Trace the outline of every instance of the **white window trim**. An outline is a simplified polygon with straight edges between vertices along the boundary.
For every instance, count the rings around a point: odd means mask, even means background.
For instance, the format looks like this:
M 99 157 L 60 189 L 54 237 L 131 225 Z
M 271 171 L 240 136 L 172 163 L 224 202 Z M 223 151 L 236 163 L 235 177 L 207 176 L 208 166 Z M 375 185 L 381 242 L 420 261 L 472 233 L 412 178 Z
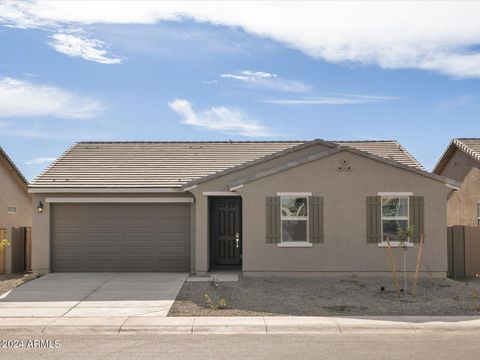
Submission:
M 410 226 L 409 220 L 410 218 L 409 209 L 410 211 L 410 201 L 409 197 L 414 195 L 412 192 L 379 192 L 378 194 L 381 198 L 380 202 L 381 210 L 381 240 L 379 244 L 378 242 L 378 247 L 388 247 L 388 242 L 384 241 L 383 230 L 383 223 L 384 219 L 383 212 L 383 197 L 397 197 L 401 198 L 402 197 L 407 198 L 407 215 L 405 216 L 386 217 L 385 220 L 407 220 L 407 227 Z M 401 241 L 390 241 L 390 247 L 401 247 Z M 410 240 L 404 241 L 405 247 L 413 247 L 413 243 Z
M 391 196 L 413 196 L 413 192 L 378 192 L 377 196 L 386 196 L 384 197 Z
M 404 246 L 401 246 L 401 243 L 398 241 L 391 241 L 390 243 L 390 247 L 393 248 L 401 247 L 405 247 L 410 248 L 408 247 L 413 247 L 414 245 L 413 243 L 408 241 L 404 243 Z M 386 242 L 380 242 L 382 243 L 378 243 L 378 247 L 382 248 L 386 248 L 388 247 L 388 243 Z
M 308 214 L 309 204 L 309 196 L 311 196 L 311 193 L 295 193 L 290 193 L 277 193 L 277 196 L 280 196 L 280 207 L 281 207 L 283 197 L 306 197 L 306 204 L 307 214 L 305 217 L 291 216 L 286 216 L 284 217 L 281 212 L 281 219 L 280 243 L 276 246 L 283 247 L 311 247 L 312 244 L 308 242 L 309 236 L 309 218 Z M 283 241 L 283 220 L 298 220 L 306 222 L 306 241 L 297 241 L 299 242 L 291 241 Z M 305 244 L 310 244 L 310 246 L 305 246 Z M 285 246 L 281 246 L 282 243 Z M 297 246 L 294 245 L 297 244 Z M 280 195 L 279 194 L 284 194 Z
M 313 244 L 309 242 L 282 242 L 276 245 L 278 246 L 276 247 L 293 248 L 309 248 L 313 246 Z
M 10 214 L 16 214 L 17 212 L 17 207 L 15 206 L 8 206 L 7 209 L 7 213 Z M 8 209 L 12 208 L 16 210 L 15 211 L 11 211 Z
M 227 191 L 207 191 L 203 192 L 204 197 L 205 196 L 240 196 L 240 194 L 235 192 Z

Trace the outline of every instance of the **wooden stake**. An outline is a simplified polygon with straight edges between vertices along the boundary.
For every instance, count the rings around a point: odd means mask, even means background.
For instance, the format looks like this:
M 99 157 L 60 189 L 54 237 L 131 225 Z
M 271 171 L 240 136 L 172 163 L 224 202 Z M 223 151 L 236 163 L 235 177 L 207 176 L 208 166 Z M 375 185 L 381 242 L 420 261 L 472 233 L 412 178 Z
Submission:
M 421 258 L 422 254 L 423 246 L 423 234 L 422 234 L 420 239 L 420 243 L 418 253 L 415 273 L 412 286 L 411 294 L 414 295 L 415 295 L 416 287 L 419 271 Z
M 394 260 L 390 244 L 389 237 L 386 237 L 388 252 L 391 264 L 393 276 L 393 280 L 394 284 L 398 297 L 400 297 L 400 288 L 397 276 L 395 263 Z

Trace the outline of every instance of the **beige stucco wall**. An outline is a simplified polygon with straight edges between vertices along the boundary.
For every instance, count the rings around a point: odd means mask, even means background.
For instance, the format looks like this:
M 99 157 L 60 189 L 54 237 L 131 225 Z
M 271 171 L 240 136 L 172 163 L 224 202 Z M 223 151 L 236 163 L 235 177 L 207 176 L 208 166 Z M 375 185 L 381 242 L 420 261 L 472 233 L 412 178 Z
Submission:
M 447 268 L 446 227 L 446 201 L 448 188 L 441 182 L 348 152 L 342 152 L 326 158 L 314 161 L 246 184 L 236 191 L 242 196 L 243 206 L 243 270 L 245 274 L 279 274 L 358 273 L 388 273 L 390 268 L 386 249 L 366 242 L 366 197 L 375 195 L 379 192 L 410 192 L 425 198 L 425 245 L 421 271 L 431 276 L 445 276 Z M 275 196 L 278 192 L 311 192 L 315 195 L 324 196 L 324 242 L 309 248 L 281 248 L 274 244 L 267 244 L 265 238 L 265 196 Z M 206 191 L 226 191 L 226 185 L 233 179 L 246 174 L 231 174 L 208 183 L 201 184 L 193 190 L 197 203 L 196 254 L 196 267 L 198 272 L 208 271 L 208 220 L 207 197 L 202 194 Z M 414 271 L 418 246 L 408 250 L 407 265 L 408 271 Z M 336 169 L 340 161 L 346 159 L 354 169 L 350 172 L 338 172 Z M 402 264 L 401 250 L 395 249 L 397 265 Z M 252 171 L 246 170 L 242 173 L 247 173 Z
M 31 227 L 31 199 L 29 195 L 26 191 L 26 187 L 22 186 L 19 179 L 16 174 L 9 171 L 10 167 L 4 158 L 0 158 L 0 228 L 6 228 L 7 235 L 7 239 L 11 241 L 11 227 Z M 6 272 L 11 273 L 11 248 L 10 246 L 6 248 Z M 8 214 L 7 209 L 9 207 L 16 207 L 16 214 Z
M 32 269 L 41 274 L 45 274 L 50 272 L 50 232 L 51 210 L 51 203 L 46 202 L 46 198 L 66 198 L 77 197 L 81 198 L 88 197 L 130 197 L 134 198 L 147 197 L 192 197 L 187 193 L 181 192 L 179 193 L 90 193 L 83 194 L 73 193 L 54 193 L 44 194 L 36 193 L 32 194 L 32 201 L 30 207 L 32 211 Z M 44 209 L 42 213 L 37 213 L 37 207 L 40 201 L 44 204 Z M 195 222 L 194 216 L 191 217 L 192 231 L 192 236 Z M 195 204 L 192 202 L 192 214 L 195 214 L 194 210 Z M 192 244 L 191 251 L 194 252 L 194 244 Z M 193 267 L 193 255 L 192 258 L 192 269 Z
M 457 149 L 451 157 L 441 174 L 443 176 L 454 179 L 462 183 L 460 189 L 454 192 L 449 196 L 447 208 L 447 220 L 448 226 L 459 225 L 474 226 L 478 226 L 477 211 L 477 204 L 480 200 L 480 164 L 462 151 Z
M 227 185 L 234 180 L 241 177 L 256 173 L 263 170 L 278 166 L 287 161 L 293 161 L 299 158 L 317 153 L 330 148 L 318 144 L 293 152 L 289 153 L 284 156 L 271 159 L 267 162 L 259 163 L 223 176 L 198 184 L 195 188 L 188 191 L 195 196 L 195 219 L 196 224 L 195 229 L 195 270 L 199 275 L 208 272 L 210 260 L 209 258 L 208 211 L 208 196 L 203 195 L 204 192 L 217 191 L 228 191 Z M 245 221 L 243 225 L 245 228 Z

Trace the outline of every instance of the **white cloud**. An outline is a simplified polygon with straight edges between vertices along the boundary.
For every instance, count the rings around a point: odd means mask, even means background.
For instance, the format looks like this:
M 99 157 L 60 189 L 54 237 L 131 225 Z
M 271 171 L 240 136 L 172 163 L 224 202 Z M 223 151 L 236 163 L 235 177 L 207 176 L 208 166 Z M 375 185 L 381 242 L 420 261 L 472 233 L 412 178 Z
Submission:
M 311 86 L 301 82 L 283 79 L 276 74 L 267 72 L 259 71 L 244 70 L 236 73 L 227 73 L 219 75 L 222 78 L 231 79 L 235 81 L 240 81 L 256 87 L 259 87 L 288 92 L 307 92 L 311 90 Z
M 0 4 L 0 21 L 10 26 L 27 27 L 45 27 L 98 24 L 151 24 L 166 20 L 180 21 L 186 18 L 205 23 L 241 28 L 248 33 L 273 40 L 299 50 L 313 57 L 335 63 L 350 62 L 368 65 L 375 65 L 388 69 L 412 68 L 436 71 L 457 77 L 480 77 L 480 53 L 477 47 L 480 42 L 480 3 L 471 1 L 440 1 L 436 2 L 418 1 L 341 1 L 249 2 L 213 1 L 209 2 L 191 1 L 162 2 L 158 1 L 73 1 L 5 1 Z
M 25 162 L 26 165 L 40 165 L 47 164 L 52 162 L 57 159 L 53 157 L 36 157 L 38 158 L 34 158 Z
M 89 118 L 96 116 L 105 108 L 101 102 L 93 98 L 76 94 L 60 88 L 48 85 L 39 85 L 26 81 L 5 77 L 0 79 L 0 116 L 5 117 L 27 117 L 50 116 L 61 118 L 70 118 L 74 119 Z
M 182 123 L 206 129 L 219 131 L 253 137 L 267 137 L 272 135 L 265 126 L 250 118 L 242 112 L 236 109 L 228 108 L 223 106 L 215 107 L 199 112 L 194 111 L 189 101 L 181 99 L 176 99 L 168 104 L 174 111 L 183 117 Z
M 382 96 L 361 95 L 351 94 L 340 94 L 337 96 L 328 96 L 311 98 L 289 99 L 271 99 L 261 100 L 262 102 L 275 104 L 290 105 L 345 105 L 362 104 L 387 101 L 397 99 L 396 97 Z
M 267 73 L 269 72 L 255 71 L 245 70 L 238 73 L 232 74 L 221 74 L 220 77 L 226 78 L 230 78 L 235 80 L 239 80 L 249 82 L 255 82 L 264 79 L 273 78 L 277 78 L 278 76 L 277 74 Z
M 203 80 L 202 83 L 209 85 L 214 85 L 218 84 L 218 81 L 214 79 L 212 80 Z
M 85 37 L 72 34 L 58 33 L 51 36 L 52 41 L 49 44 L 57 51 L 72 57 L 80 57 L 86 60 L 92 61 L 105 64 L 117 64 L 121 62 L 121 59 L 107 56 L 106 44 L 99 40 L 93 39 L 89 39 Z

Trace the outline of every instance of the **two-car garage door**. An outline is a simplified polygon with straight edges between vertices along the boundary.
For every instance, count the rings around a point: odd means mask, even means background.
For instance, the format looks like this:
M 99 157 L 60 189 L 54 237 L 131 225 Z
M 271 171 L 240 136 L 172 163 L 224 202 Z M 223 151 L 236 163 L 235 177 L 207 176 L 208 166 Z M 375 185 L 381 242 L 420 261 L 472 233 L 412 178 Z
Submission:
M 96 271 L 116 272 L 121 271 L 143 271 L 148 272 L 171 271 L 190 271 L 190 203 L 150 204 L 120 203 L 66 204 L 58 203 L 52 205 L 51 229 L 52 239 L 51 262 L 52 270 L 57 272 Z

